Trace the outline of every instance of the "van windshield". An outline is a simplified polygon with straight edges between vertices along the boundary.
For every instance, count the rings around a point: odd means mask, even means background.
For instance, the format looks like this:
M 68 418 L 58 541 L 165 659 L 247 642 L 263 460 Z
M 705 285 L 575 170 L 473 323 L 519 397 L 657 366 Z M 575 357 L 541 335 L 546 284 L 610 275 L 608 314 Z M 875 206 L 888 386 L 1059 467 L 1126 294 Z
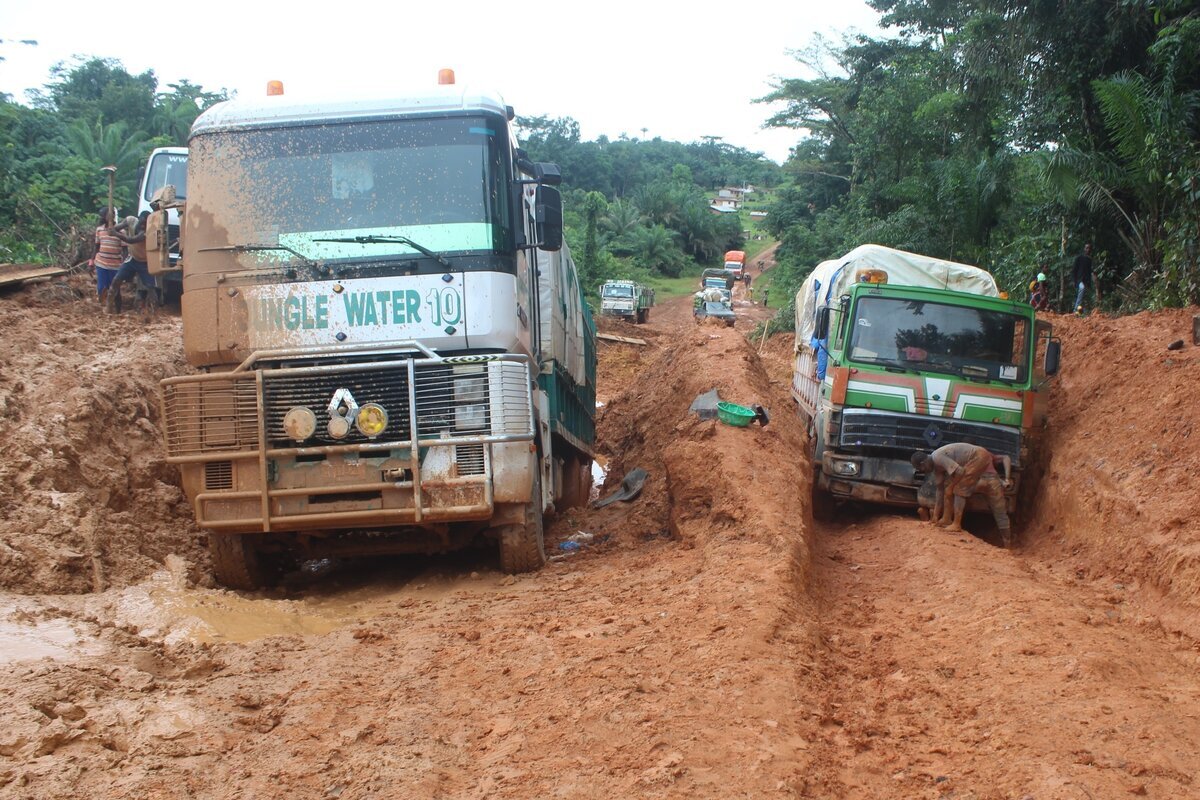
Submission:
M 503 120 L 482 116 L 360 121 L 214 132 L 193 138 L 190 150 L 192 184 L 188 215 L 213 226 L 193 239 L 208 239 L 199 247 L 259 243 L 286 246 L 315 261 L 412 259 L 420 253 L 400 239 L 409 238 L 440 254 L 508 250 L 514 248 L 507 180 L 507 138 Z M 202 251 L 192 269 L 202 272 L 229 270 L 228 255 Z M 255 266 L 255 259 L 289 260 L 286 250 L 240 257 L 243 267 Z M 391 237 L 367 247 L 348 240 L 364 237 Z
M 152 199 L 155 192 L 167 185 L 175 186 L 177 200 L 184 200 L 187 195 L 187 173 L 188 153 L 159 153 L 152 158 L 147 174 L 143 190 L 143 199 L 148 202 Z
M 1026 381 L 1029 358 L 1028 319 L 1010 313 L 910 299 L 866 296 L 859 299 L 852 318 L 849 358 L 858 362 L 1017 383 Z

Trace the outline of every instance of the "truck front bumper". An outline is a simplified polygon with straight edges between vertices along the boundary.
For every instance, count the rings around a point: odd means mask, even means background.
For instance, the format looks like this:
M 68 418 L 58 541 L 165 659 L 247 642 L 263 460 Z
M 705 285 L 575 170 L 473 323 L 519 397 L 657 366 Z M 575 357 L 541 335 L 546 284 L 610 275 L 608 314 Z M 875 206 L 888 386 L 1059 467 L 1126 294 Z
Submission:
M 531 369 L 528 357 L 508 354 L 440 358 L 427 351 L 405 352 L 372 345 L 370 355 L 382 360 L 310 365 L 317 360 L 368 355 L 361 346 L 325 349 L 317 353 L 284 351 L 254 355 L 232 372 L 170 378 L 162 382 L 162 403 L 168 461 L 180 465 L 185 492 L 194 505 L 197 523 L 204 528 L 238 533 L 422 525 L 491 518 L 497 503 L 527 501 L 534 465 Z M 355 429 L 336 439 L 326 424 L 368 402 L 384 406 L 388 415 L 386 428 L 372 438 Z M 294 408 L 309 408 L 318 419 L 317 431 L 300 442 L 289 437 L 284 418 Z M 305 360 L 309 366 L 251 368 L 272 355 Z
M 837 497 L 878 504 L 912 507 L 921 506 L 932 507 L 934 498 L 929 490 L 921 491 L 927 476 L 916 474 L 908 461 L 886 457 L 826 452 L 822 457 L 819 473 L 816 477 L 817 485 Z M 1011 514 L 1016 508 L 1016 499 L 1020 478 L 1019 471 L 1014 471 L 1012 485 L 1006 492 L 1006 507 Z M 984 497 L 976 495 L 968 499 L 967 510 L 985 512 L 990 510 Z

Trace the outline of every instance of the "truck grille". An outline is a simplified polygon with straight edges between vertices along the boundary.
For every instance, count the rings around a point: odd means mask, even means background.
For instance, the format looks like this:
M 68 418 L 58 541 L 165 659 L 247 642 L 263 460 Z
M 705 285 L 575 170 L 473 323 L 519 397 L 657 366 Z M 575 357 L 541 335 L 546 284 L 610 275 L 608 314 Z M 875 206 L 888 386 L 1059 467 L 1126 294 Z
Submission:
M 328 434 L 329 405 L 342 388 L 348 391 L 358 406 L 376 402 L 388 412 L 387 426 L 375 442 L 409 443 L 414 438 L 425 443 L 487 437 L 527 437 L 532 434 L 529 372 L 525 361 L 455 357 L 436 360 L 415 360 L 412 365 L 415 386 L 410 388 L 410 362 L 406 360 L 329 366 L 286 366 L 262 371 L 172 378 L 162 384 L 168 458 L 181 458 L 241 451 L 372 444 L 354 425 L 346 437 L 337 440 Z M 293 407 L 309 408 L 318 419 L 315 434 L 300 445 L 286 435 L 282 420 Z M 482 449 L 463 449 L 460 470 L 481 471 Z M 262 385 L 261 412 L 266 441 L 260 444 L 258 378 Z M 416 433 L 413 437 L 410 395 L 415 399 Z
M 881 448 L 904 451 L 907 455 L 916 450 L 930 451 L 945 444 L 963 442 L 983 447 L 995 455 L 1008 455 L 1015 467 L 1019 463 L 1020 443 L 1020 430 L 996 425 L 935 417 L 866 410 L 860 411 L 844 410 L 842 414 L 839 441 L 840 447 L 855 448 Z
M 316 434 L 305 444 L 322 445 L 365 442 L 369 440 L 353 427 L 345 439 L 336 439 L 328 435 L 325 424 L 329 418 L 327 408 L 335 393 L 342 388 L 348 389 L 359 406 L 371 401 L 382 405 L 388 412 L 388 426 L 383 435 L 388 439 L 407 440 L 410 427 L 407 368 L 401 365 L 393 369 L 368 372 L 347 372 L 273 377 L 268 373 L 264 378 L 264 409 L 268 442 L 271 447 L 292 447 L 296 444 L 284 433 L 283 420 L 289 410 L 298 406 L 309 408 L 316 414 L 318 421 Z

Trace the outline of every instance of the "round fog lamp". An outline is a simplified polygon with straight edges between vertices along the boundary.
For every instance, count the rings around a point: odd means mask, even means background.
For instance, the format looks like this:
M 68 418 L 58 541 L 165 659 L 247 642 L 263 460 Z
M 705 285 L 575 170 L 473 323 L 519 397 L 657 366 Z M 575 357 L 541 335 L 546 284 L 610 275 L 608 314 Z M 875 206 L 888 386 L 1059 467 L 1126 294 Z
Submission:
M 331 417 L 327 427 L 328 433 L 333 439 L 343 439 L 349 434 L 350 428 L 350 423 L 345 417 L 339 416 Z
M 356 418 L 356 427 L 363 435 L 369 438 L 374 438 L 381 434 L 387 427 L 388 417 L 386 410 L 380 405 L 376 403 L 367 403 L 360 408 Z
M 283 420 L 283 427 L 287 436 L 294 441 L 303 442 L 312 436 L 316 432 L 317 420 L 315 413 L 306 407 L 294 407 L 287 412 Z

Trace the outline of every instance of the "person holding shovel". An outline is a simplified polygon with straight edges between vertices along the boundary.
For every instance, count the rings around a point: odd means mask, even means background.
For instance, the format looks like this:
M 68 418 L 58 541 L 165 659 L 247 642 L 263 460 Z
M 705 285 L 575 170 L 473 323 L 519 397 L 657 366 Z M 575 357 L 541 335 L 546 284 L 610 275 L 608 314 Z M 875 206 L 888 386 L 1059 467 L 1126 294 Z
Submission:
M 110 225 L 110 208 L 102 208 L 99 213 L 95 231 L 93 254 L 88 263 L 95 268 L 98 296 L 101 306 L 105 304 L 110 287 L 122 264 L 123 244 Z

